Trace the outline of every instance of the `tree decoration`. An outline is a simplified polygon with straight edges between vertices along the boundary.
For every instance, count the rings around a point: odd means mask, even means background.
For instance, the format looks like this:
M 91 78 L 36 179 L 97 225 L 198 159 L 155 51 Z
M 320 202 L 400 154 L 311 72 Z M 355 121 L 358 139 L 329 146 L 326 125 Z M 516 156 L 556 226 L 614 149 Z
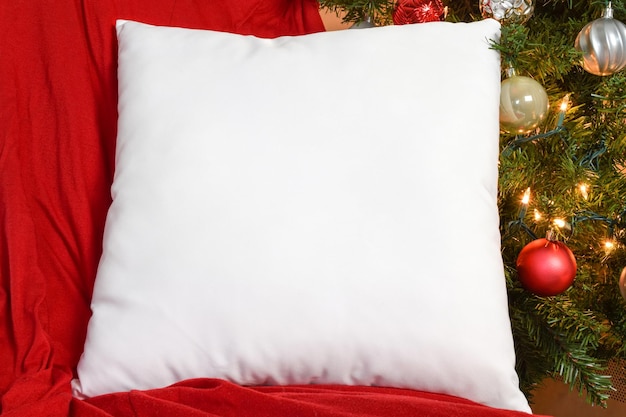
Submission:
M 500 125 L 503 131 L 508 133 L 525 134 L 530 132 L 537 128 L 547 115 L 549 107 L 549 102 L 547 94 L 542 85 L 533 79 L 529 77 L 517 75 L 511 67 L 508 71 L 509 77 L 502 81 L 501 85 L 500 106 Z
M 575 46 L 579 51 L 583 52 L 583 68 L 588 72 L 595 75 L 604 76 L 613 74 L 623 69 L 626 65 L 626 25 L 620 21 L 613 18 L 613 9 L 610 1 L 603 13 L 602 17 L 591 22 L 584 26 L 577 36 L 575 42 Z
M 619 283 L 619 288 L 622 296 L 626 301 L 626 266 L 622 271 L 620 276 Z
M 560 294 L 571 286 L 576 275 L 577 264 L 574 255 L 565 243 L 547 238 L 539 238 L 526 245 L 519 254 L 516 264 L 519 279 L 523 287 L 534 294 L 540 296 L 552 296 Z
M 394 9 L 393 16 L 393 23 L 396 25 L 400 25 L 417 23 L 421 23 L 444 20 L 447 13 L 447 9 L 443 4 L 441 0 L 398 0 Z
M 353 24 L 350 28 L 351 29 L 360 29 L 371 28 L 376 26 L 371 16 L 367 15 L 363 18 L 363 19 Z
M 501 22 L 502 23 L 510 23 L 523 24 L 532 16 L 534 9 L 534 0 L 480 0 L 480 10 L 483 18 L 492 18 Z

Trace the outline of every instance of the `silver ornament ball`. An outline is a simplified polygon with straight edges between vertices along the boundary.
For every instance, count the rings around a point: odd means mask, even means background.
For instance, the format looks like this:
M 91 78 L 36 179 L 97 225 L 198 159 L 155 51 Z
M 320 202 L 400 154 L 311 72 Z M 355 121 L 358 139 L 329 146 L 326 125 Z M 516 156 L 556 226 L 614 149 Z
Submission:
M 595 75 L 604 76 L 613 74 L 623 69 L 626 65 L 626 25 L 620 21 L 613 18 L 613 10 L 610 2 L 605 10 L 602 17 L 591 22 L 584 26 L 578 35 L 575 41 L 575 46 L 579 51 L 583 52 L 583 68 L 588 72 Z
M 376 27 L 376 26 L 372 18 L 368 15 L 366 15 L 363 20 L 361 20 L 357 22 L 350 26 L 350 29 L 358 29 L 371 28 Z
M 513 75 L 501 82 L 500 109 L 500 123 L 501 129 L 508 133 L 525 134 L 530 132 L 537 128 L 547 115 L 549 107 L 549 102 L 547 94 L 545 90 L 541 84 L 529 77 L 523 76 Z
M 501 22 L 502 23 L 514 23 L 523 24 L 532 16 L 534 9 L 534 0 L 480 0 L 480 10 L 483 18 L 492 18 Z

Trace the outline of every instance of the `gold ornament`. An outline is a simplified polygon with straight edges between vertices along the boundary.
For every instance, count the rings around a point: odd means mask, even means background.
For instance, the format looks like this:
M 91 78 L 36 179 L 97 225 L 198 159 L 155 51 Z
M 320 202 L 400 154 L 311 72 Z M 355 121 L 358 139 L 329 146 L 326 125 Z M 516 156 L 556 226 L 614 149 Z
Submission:
M 506 133 L 525 134 L 535 130 L 545 118 L 549 108 L 549 103 L 547 93 L 541 84 L 529 77 L 516 75 L 514 71 L 510 69 L 508 78 L 503 81 L 501 85 L 500 106 L 500 126 Z
M 626 301 L 626 267 L 622 270 L 619 282 L 619 288 L 622 296 Z

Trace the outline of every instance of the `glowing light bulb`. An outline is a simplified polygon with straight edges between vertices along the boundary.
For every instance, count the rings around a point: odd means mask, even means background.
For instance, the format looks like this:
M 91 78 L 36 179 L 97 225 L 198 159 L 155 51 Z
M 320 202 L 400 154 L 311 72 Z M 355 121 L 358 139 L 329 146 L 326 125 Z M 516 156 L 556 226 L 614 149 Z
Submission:
M 542 216 L 542 214 L 538 211 L 540 210 L 534 209 L 534 217 L 535 221 L 537 221 L 541 220 Z
M 560 109 L 559 116 L 557 122 L 557 127 L 562 127 L 564 121 L 565 115 L 569 105 L 569 94 L 567 94 L 563 99 L 560 105 Z
M 566 224 L 565 220 L 558 218 L 557 218 L 553 220 L 554 225 L 555 225 L 560 228 L 564 228 L 566 225 Z
M 588 198 L 588 188 L 587 184 L 583 183 L 582 183 L 580 184 L 579 185 L 579 190 L 584 199 L 587 200 Z
M 604 246 L 606 250 L 610 250 L 614 249 L 615 245 L 615 243 L 611 240 L 606 240 L 604 244 Z
M 560 105 L 560 108 L 561 112 L 565 112 L 568 109 L 569 105 L 569 100 L 570 94 L 567 94 L 563 99 Z
M 522 199 L 522 204 L 527 205 L 529 204 L 530 198 L 530 196 L 531 190 L 529 186 L 524 193 Z

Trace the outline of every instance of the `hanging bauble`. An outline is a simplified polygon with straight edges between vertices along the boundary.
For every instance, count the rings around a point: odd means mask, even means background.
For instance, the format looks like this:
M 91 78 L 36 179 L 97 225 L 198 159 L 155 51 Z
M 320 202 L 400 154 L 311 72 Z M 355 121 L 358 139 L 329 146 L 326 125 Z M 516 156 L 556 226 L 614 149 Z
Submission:
M 437 21 L 441 21 L 445 19 L 447 13 L 447 9 L 443 4 L 441 0 L 397 0 L 392 17 L 394 25 L 399 25 Z
M 613 74 L 623 69 L 626 65 L 626 25 L 620 21 L 613 18 L 613 11 L 610 1 L 601 18 L 595 20 L 584 26 L 577 36 L 574 47 L 583 53 L 583 68 L 590 73 L 596 75 L 604 76 Z
M 569 248 L 562 242 L 541 238 L 528 243 L 520 252 L 517 259 L 517 270 L 519 279 L 523 287 L 534 294 L 540 296 L 553 296 L 562 293 L 572 285 L 577 269 L 575 257 Z
M 622 270 L 619 282 L 619 288 L 622 296 L 626 301 L 626 267 Z
M 534 0 L 480 0 L 480 10 L 483 18 L 492 18 L 501 22 L 502 23 L 512 23 L 523 24 L 532 16 L 534 9 Z
M 376 26 L 371 16 L 369 15 L 365 15 L 365 17 L 361 20 L 355 23 L 351 26 L 350 25 L 350 29 L 358 29 L 371 28 Z
M 528 133 L 536 129 L 545 118 L 548 112 L 549 104 L 547 93 L 541 84 L 529 77 L 516 75 L 514 71 L 509 69 L 509 77 L 502 81 L 501 85 L 500 102 L 500 125 L 502 130 L 509 133 L 522 134 Z

